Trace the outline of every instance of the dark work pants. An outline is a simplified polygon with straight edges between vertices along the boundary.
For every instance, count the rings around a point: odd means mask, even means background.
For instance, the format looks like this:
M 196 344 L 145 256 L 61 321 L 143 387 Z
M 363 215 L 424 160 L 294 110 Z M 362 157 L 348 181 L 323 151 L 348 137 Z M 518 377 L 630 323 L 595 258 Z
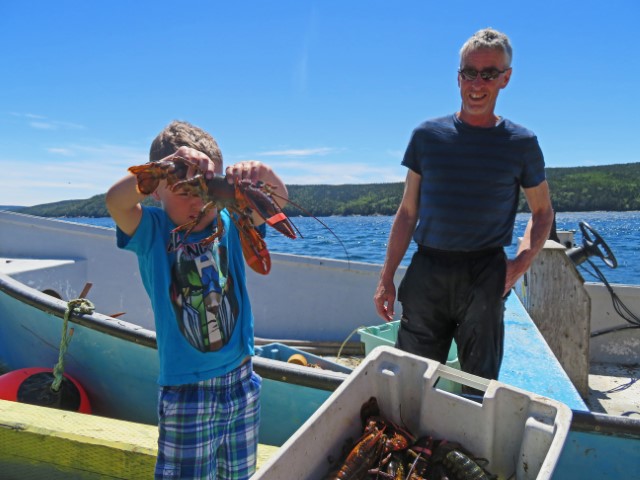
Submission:
M 446 252 L 422 247 L 414 255 L 398 290 L 398 299 L 402 306 L 402 315 L 396 345 L 399 349 L 444 363 L 446 362 L 452 339 L 455 339 L 458 349 L 458 358 L 463 371 L 489 379 L 497 379 L 503 355 L 504 327 L 504 300 L 503 295 L 506 272 L 506 256 L 502 248 L 476 252 Z

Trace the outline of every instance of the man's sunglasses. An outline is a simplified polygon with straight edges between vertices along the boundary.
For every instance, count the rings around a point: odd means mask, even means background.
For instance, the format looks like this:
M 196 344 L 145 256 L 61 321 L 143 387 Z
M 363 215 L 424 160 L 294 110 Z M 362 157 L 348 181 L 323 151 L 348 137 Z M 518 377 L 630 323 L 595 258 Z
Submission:
M 475 69 L 471 68 L 463 68 L 457 71 L 465 81 L 472 81 L 476 79 L 480 75 L 481 79 L 485 81 L 492 81 L 498 78 L 502 74 L 509 70 L 510 68 L 504 70 L 500 70 L 494 67 L 493 68 L 489 68 L 479 71 Z

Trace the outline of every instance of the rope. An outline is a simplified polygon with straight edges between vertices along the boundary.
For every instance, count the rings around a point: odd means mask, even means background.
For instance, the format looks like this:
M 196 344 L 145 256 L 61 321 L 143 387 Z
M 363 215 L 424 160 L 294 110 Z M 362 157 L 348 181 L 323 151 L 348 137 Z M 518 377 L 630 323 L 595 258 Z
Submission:
M 356 327 L 346 338 L 342 343 L 339 349 L 336 358 L 337 361 L 340 358 L 342 351 L 345 346 L 350 338 L 361 328 L 367 328 L 363 325 Z
M 640 328 L 640 317 L 629 309 L 622 301 L 615 292 L 603 273 L 590 259 L 587 259 L 587 263 L 594 269 L 595 273 L 590 271 L 583 265 L 579 265 L 585 272 L 590 274 L 603 283 L 608 291 L 612 301 L 613 308 L 619 316 L 629 324 L 617 327 L 607 329 L 591 333 L 591 337 L 595 337 L 601 335 L 627 329 L 632 328 Z
M 53 370 L 54 376 L 54 381 L 50 388 L 54 392 L 58 392 L 62 383 L 64 370 L 64 355 L 65 355 L 73 333 L 73 329 L 68 330 L 68 321 L 72 312 L 77 315 L 84 314 L 89 314 L 93 312 L 95 308 L 93 304 L 89 300 L 82 298 L 68 301 L 64 317 L 62 332 L 62 336 L 59 351 L 59 356 L 58 361 Z

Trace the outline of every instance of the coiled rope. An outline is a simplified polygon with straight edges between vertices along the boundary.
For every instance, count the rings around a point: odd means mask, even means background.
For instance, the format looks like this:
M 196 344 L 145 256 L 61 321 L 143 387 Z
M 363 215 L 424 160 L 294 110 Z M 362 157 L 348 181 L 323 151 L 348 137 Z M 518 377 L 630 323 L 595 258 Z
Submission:
M 72 313 L 78 315 L 91 313 L 96 309 L 92 302 L 84 298 L 80 298 L 68 301 L 67 306 L 64 316 L 61 341 L 59 351 L 59 356 L 58 361 L 54 367 L 53 371 L 54 377 L 54 381 L 51 386 L 51 390 L 54 392 L 58 392 L 62 383 L 64 371 L 64 357 L 73 334 L 73 328 L 68 331 L 68 322 Z

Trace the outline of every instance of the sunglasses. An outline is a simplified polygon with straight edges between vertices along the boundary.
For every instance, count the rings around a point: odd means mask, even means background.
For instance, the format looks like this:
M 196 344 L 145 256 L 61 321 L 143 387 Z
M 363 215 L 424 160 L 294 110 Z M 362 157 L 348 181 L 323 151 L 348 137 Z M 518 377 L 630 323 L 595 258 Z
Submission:
M 500 70 L 494 67 L 479 71 L 475 69 L 471 68 L 463 68 L 457 71 L 465 81 L 472 81 L 476 79 L 480 75 L 481 79 L 485 81 L 492 81 L 498 78 L 502 74 L 509 70 L 511 68 L 507 68 L 504 70 Z

